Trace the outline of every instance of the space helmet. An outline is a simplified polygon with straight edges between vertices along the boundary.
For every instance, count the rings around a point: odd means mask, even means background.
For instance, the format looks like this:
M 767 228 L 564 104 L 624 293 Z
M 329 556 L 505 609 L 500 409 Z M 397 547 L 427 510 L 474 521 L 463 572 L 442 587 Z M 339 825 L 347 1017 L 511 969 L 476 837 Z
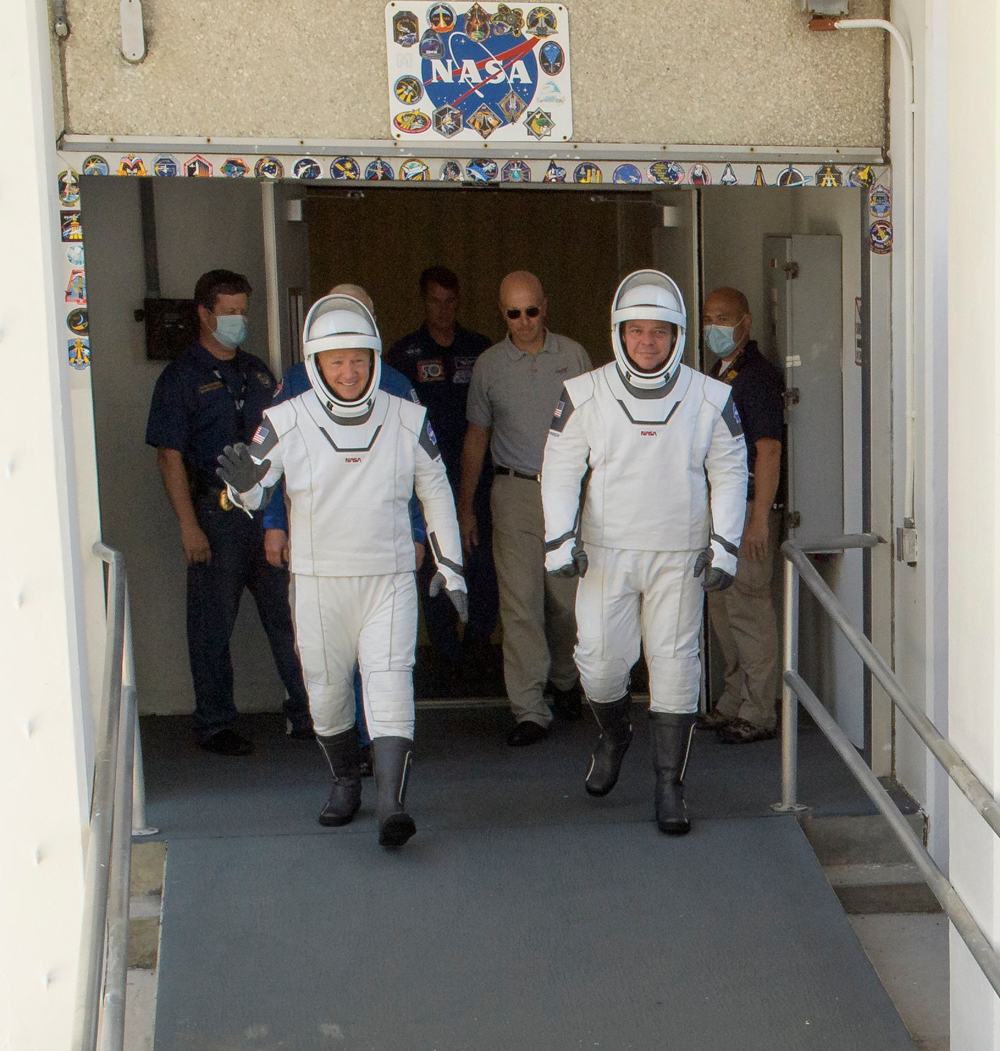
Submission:
M 616 361 L 623 378 L 634 387 L 653 390 L 666 385 L 677 372 L 683 355 L 686 330 L 686 310 L 681 292 L 676 283 L 662 272 L 650 268 L 631 273 L 621 282 L 614 296 L 611 314 L 611 338 Z M 652 372 L 643 371 L 628 357 L 623 337 L 623 324 L 631 320 L 667 321 L 675 326 L 676 332 L 673 345 L 665 362 Z
M 319 299 L 311 308 L 304 323 L 303 350 L 306 370 L 313 389 L 328 413 L 336 418 L 364 416 L 370 409 L 380 381 L 382 341 L 372 313 L 358 299 L 338 292 Z M 315 356 L 324 351 L 334 349 L 366 349 L 372 351 L 372 365 L 368 382 L 362 393 L 355 399 L 347 401 L 335 392 L 326 382 Z

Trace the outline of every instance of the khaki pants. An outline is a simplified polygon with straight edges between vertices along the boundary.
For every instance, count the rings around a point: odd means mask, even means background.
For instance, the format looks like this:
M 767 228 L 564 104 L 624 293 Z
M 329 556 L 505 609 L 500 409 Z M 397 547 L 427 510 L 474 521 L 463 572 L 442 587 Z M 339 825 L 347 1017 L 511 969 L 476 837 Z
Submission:
M 493 553 L 499 586 L 500 616 L 503 629 L 504 679 L 512 712 L 517 722 L 529 720 L 547 727 L 553 716 L 542 695 L 548 679 L 559 689 L 568 689 L 578 681 L 573 655 L 576 640 L 575 601 L 577 579 L 553 577 L 544 571 L 544 533 L 540 486 L 536 481 L 500 475 L 494 479 L 491 496 L 493 523 Z
M 708 593 L 708 606 L 711 626 L 719 642 L 725 665 L 725 689 L 716 706 L 723 715 L 744 719 L 757 726 L 773 729 L 776 724 L 775 700 L 778 683 L 779 652 L 776 615 L 773 603 L 771 585 L 775 551 L 778 545 L 779 515 L 773 511 L 769 517 L 769 550 L 766 558 L 759 563 L 740 556 L 734 583 L 727 591 Z

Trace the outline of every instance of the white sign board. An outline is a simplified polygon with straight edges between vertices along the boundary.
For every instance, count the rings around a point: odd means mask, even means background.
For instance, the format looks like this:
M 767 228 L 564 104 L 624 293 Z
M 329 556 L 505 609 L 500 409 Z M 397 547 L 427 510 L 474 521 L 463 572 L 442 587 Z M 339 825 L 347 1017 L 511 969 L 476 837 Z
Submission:
M 511 7 L 504 3 L 473 3 L 468 7 L 437 2 L 396 0 L 385 6 L 390 114 L 393 137 L 401 140 L 474 142 L 495 141 L 566 141 L 572 138 L 572 113 L 568 10 L 562 5 Z

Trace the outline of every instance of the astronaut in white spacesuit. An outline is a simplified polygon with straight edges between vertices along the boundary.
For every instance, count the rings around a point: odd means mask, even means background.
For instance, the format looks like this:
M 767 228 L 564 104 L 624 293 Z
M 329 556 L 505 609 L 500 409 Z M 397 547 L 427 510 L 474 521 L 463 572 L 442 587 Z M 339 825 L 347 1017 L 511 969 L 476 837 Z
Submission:
M 655 811 L 660 830 L 678 835 L 690 831 L 682 784 L 698 705 L 701 668 L 699 646 L 704 590 L 722 590 L 733 582 L 745 514 L 747 475 L 745 440 L 729 387 L 681 364 L 687 317 L 681 293 L 672 279 L 655 270 L 640 270 L 623 280 L 616 293 L 610 317 L 614 362 L 567 382 L 555 411 L 545 450 L 541 482 L 548 572 L 581 576 L 576 603 L 578 638 L 575 656 L 583 685 L 601 730 L 585 783 L 588 793 L 602 797 L 614 787 L 631 737 L 629 677 L 643 642 L 650 680 L 650 713 L 656 786 Z M 581 510 L 581 482 L 590 473 Z
M 372 740 L 380 844 L 400 846 L 417 830 L 404 806 L 414 726 L 413 681 L 417 620 L 415 562 L 408 503 L 415 488 L 427 521 L 429 546 L 438 568 L 430 593 L 445 589 L 463 620 L 468 616 L 460 537 L 450 485 L 424 407 L 379 390 L 381 341 L 374 318 L 364 305 L 349 295 L 331 294 L 318 301 L 309 312 L 304 330 L 304 355 L 312 389 L 267 410 L 250 446 L 227 447 L 217 469 L 236 503 L 249 512 L 264 506 L 282 473 L 290 508 L 296 638 L 318 741 L 331 769 L 333 786 L 318 821 L 333 827 L 351 822 L 361 803 L 361 782 L 352 685 L 355 663 L 360 664 L 366 717 Z

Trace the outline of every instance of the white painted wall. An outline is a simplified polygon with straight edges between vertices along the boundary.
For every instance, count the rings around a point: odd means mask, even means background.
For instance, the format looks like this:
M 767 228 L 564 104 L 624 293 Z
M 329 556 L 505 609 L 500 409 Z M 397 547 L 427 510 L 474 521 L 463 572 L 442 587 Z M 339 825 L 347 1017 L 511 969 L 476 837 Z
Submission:
M 998 80 L 1000 22 L 995 4 L 941 3 L 931 5 L 935 64 L 940 60 L 941 35 L 947 34 L 947 138 L 949 155 L 962 158 L 961 177 L 948 185 L 947 455 L 948 499 L 948 720 L 951 739 L 981 779 L 995 791 L 1000 773 L 1000 670 L 997 665 L 1000 587 L 997 552 L 1000 539 L 998 456 L 1000 449 L 1000 374 L 997 367 L 1000 344 L 997 313 L 1000 285 L 1000 194 L 996 177 L 1000 132 Z M 950 794 L 950 874 L 955 886 L 995 946 L 1000 934 L 1000 850 L 993 834 L 954 788 Z M 975 1051 L 1000 1048 L 1000 1004 L 964 946 L 953 933 L 951 958 L 952 1048 Z
M 87 225 L 86 251 L 91 341 L 95 350 L 92 373 L 103 538 L 124 553 L 129 574 L 139 702 L 142 713 L 171 714 L 193 711 L 193 694 L 186 647 L 185 610 L 186 571 L 176 520 L 166 498 L 155 463 L 155 451 L 143 443 L 153 385 L 166 363 L 145 358 L 144 327 L 133 320 L 133 311 L 141 306 L 145 295 L 138 180 L 92 177 L 83 179 L 82 207 Z M 268 360 L 260 185 L 252 181 L 154 180 L 161 293 L 168 298 L 190 297 L 199 274 L 218 266 L 246 273 L 252 286 L 248 350 Z M 246 593 L 232 641 L 236 699 L 240 710 L 279 710 L 284 695 L 251 597 Z
M 43 1049 L 69 1047 L 75 995 L 89 798 L 89 670 L 83 606 L 83 574 L 98 571 L 94 558 L 80 553 L 93 539 L 81 537 L 68 369 L 54 305 L 62 290 L 55 285 L 58 224 L 48 37 L 44 7 L 29 0 L 9 0 L 0 7 L 0 138 L 19 159 L 0 174 L 0 227 L 13 250 L 0 254 L 0 349 L 9 396 L 0 420 L 0 543 L 5 554 L 0 567 L 0 659 L 4 688 L 0 716 L 0 789 L 4 798 L 3 857 L 0 873 L 0 1047 Z

